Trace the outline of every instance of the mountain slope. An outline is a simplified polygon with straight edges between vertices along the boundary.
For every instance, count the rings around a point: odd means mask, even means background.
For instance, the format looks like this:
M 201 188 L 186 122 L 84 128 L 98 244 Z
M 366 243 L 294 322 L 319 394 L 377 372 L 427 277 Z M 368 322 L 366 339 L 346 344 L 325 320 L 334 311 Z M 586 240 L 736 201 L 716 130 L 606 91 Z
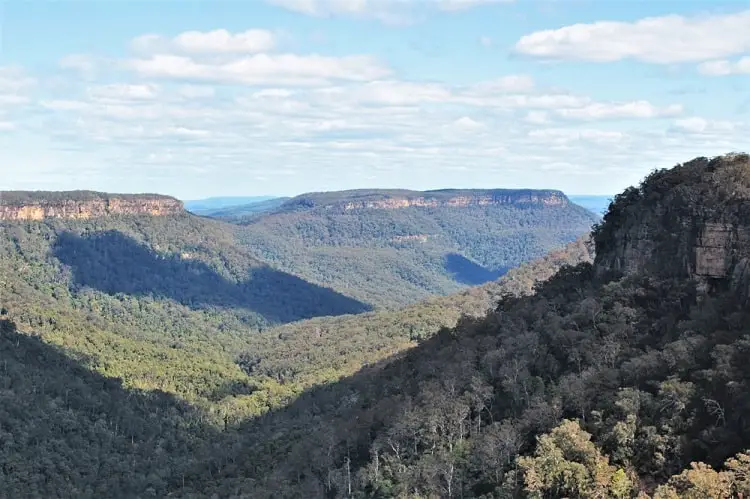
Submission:
M 299 275 L 312 282 L 345 291 L 349 296 L 377 307 L 395 308 L 424 299 L 431 295 L 444 295 L 459 291 L 469 285 L 477 285 L 497 279 L 507 270 L 572 241 L 587 231 L 596 220 L 594 215 L 569 201 L 558 191 L 502 190 L 446 190 L 429 192 L 370 190 L 306 194 L 287 201 L 277 211 L 240 223 L 237 236 L 254 252 L 281 269 Z
M 579 242 L 562 251 L 509 272 L 502 280 L 452 297 L 443 297 L 399 311 L 300 322 L 283 328 L 243 335 L 241 327 L 221 315 L 202 316 L 180 305 L 131 297 L 121 309 L 97 294 L 95 306 L 80 308 L 75 303 L 82 298 L 75 291 L 68 297 L 60 286 L 12 273 L 4 273 L 2 299 L 11 288 L 22 302 L 2 302 L 0 326 L 0 442 L 0 479 L 10 496 L 77 497 L 211 497 L 254 497 L 254 473 L 242 468 L 247 462 L 242 449 L 248 450 L 274 436 L 258 434 L 239 423 L 245 418 L 280 408 L 309 384 L 349 374 L 366 362 L 374 362 L 396 349 L 413 347 L 411 333 L 401 327 L 408 324 L 428 338 L 441 325 L 452 326 L 461 313 L 480 314 L 498 294 L 529 292 L 534 281 L 546 278 L 564 263 L 590 259 L 586 246 Z M 260 357 L 261 364 L 248 374 L 232 363 L 236 351 Z M 332 333 L 311 340 L 311 329 L 319 326 Z M 258 471 L 270 463 L 262 455 L 256 455 Z M 166 315 L 147 315 L 160 307 L 168 307 Z M 233 470 L 236 475 L 230 480 L 214 481 Z M 272 382 L 273 373 L 288 373 L 285 378 Z M 156 326 L 164 328 L 163 341 L 156 336 Z M 289 372 L 289 367 L 304 366 L 299 372 Z M 30 259 L 25 270 L 40 263 Z M 348 358 L 335 359 L 343 351 Z
M 499 280 L 446 296 L 434 297 L 398 310 L 385 310 L 354 315 L 316 318 L 274 327 L 258 335 L 253 342 L 253 347 L 239 356 L 239 365 L 250 374 L 267 376 L 280 382 L 293 380 L 307 386 L 336 379 L 354 372 L 363 365 L 370 364 L 411 347 L 432 336 L 442 328 L 455 326 L 462 316 L 477 317 L 482 316 L 492 309 L 501 296 L 531 294 L 536 283 L 547 279 L 563 266 L 593 261 L 588 243 L 580 239 L 561 249 L 509 271 Z
M 373 325 L 388 324 L 389 338 L 363 330 L 355 314 L 369 311 L 369 306 L 341 294 L 269 267 L 236 242 L 233 226 L 184 212 L 173 198 L 125 196 L 88 193 L 67 196 L 61 193 L 17 193 L 2 198 L 6 215 L 0 247 L 0 305 L 21 330 L 34 332 L 100 373 L 121 378 L 127 387 L 168 392 L 222 415 L 243 418 L 282 404 L 313 383 L 336 379 L 386 355 L 412 345 L 417 336 L 427 336 L 440 326 L 453 326 L 461 311 L 481 313 L 489 305 L 487 291 L 477 291 L 479 298 L 450 297 L 409 309 L 419 320 L 408 319 L 413 332 L 394 331 L 395 324 L 407 317 L 366 316 Z M 331 318 L 319 322 L 335 332 L 310 348 L 302 339 L 309 336 L 307 322 L 296 323 L 289 329 L 275 330 L 272 326 L 322 315 L 333 316 L 347 314 L 344 322 Z M 331 362 L 331 353 L 347 350 L 353 341 L 359 346 L 344 362 Z M 174 210 L 168 215 L 151 215 L 156 208 Z M 260 360 L 256 370 L 247 368 Z M 42 208 L 42 220 L 35 219 Z
M 703 158 L 649 175 L 642 185 L 619 194 L 595 233 L 597 261 L 562 270 L 530 296 L 502 298 L 495 311 L 480 319 L 467 319 L 386 363 L 368 368 L 337 384 L 309 391 L 287 409 L 248 423 L 241 433 L 268 436 L 243 446 L 243 455 L 275 458 L 240 460 L 214 487 L 251 487 L 253 497 L 348 497 L 388 497 L 635 497 L 639 492 L 657 497 L 731 497 L 742 490 L 747 456 L 730 459 L 750 447 L 748 351 L 750 316 L 746 303 L 748 250 L 742 239 L 750 210 L 750 155 L 729 155 L 711 160 Z M 725 462 L 735 470 L 720 476 L 706 466 L 721 467 Z M 683 473 L 692 461 L 706 461 Z
M 138 198 L 126 197 L 136 204 L 119 204 L 120 196 L 52 197 L 38 193 L 19 196 L 23 205 L 5 195 L 2 202 L 7 218 L 1 222 L 0 252 L 0 308 L 24 331 L 32 331 L 103 374 L 122 378 L 126 386 L 147 390 L 158 389 L 205 406 L 255 415 L 289 396 L 289 389 L 256 377 L 251 379 L 234 363 L 236 355 L 251 348 L 250 338 L 271 325 L 323 315 L 351 314 L 367 311 L 369 307 L 346 296 L 269 267 L 235 243 L 232 226 L 191 215 L 181 210 L 160 217 L 148 214 L 154 207 Z M 35 221 L 40 208 L 47 216 Z

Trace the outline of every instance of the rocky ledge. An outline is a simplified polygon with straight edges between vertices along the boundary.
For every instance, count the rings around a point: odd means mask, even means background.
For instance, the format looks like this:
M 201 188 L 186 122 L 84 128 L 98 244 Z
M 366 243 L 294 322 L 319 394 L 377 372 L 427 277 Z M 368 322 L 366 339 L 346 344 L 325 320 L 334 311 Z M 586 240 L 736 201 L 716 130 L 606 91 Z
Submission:
M 361 190 L 305 194 L 291 199 L 282 206 L 282 210 L 293 210 L 319 208 L 332 209 L 341 209 L 345 211 L 365 209 L 397 209 L 413 207 L 452 207 L 457 208 L 473 206 L 508 205 L 519 205 L 562 206 L 569 204 L 569 200 L 562 191 L 552 190 L 510 189 L 470 190 L 446 189 L 429 191 L 387 190 Z
M 740 287 L 750 295 L 750 155 L 733 153 L 713 158 L 698 158 L 670 169 L 656 170 L 640 186 L 630 188 L 618 196 L 594 234 L 596 245 L 596 267 L 599 274 L 613 271 L 626 274 L 641 273 L 694 278 L 705 291 L 728 286 Z
M 184 207 L 182 202 L 172 197 L 153 194 L 112 194 L 89 191 L 46 192 L 42 191 L 0 191 L 0 221 L 36 221 L 48 218 L 71 219 L 87 219 L 118 215 L 141 215 L 164 216 L 183 212 Z

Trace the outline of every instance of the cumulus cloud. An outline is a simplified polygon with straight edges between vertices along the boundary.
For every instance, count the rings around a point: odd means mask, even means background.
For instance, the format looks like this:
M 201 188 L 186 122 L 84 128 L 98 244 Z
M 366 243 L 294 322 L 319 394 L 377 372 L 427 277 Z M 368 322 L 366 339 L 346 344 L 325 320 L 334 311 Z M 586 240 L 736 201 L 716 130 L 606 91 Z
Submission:
M 672 130 L 682 132 L 693 134 L 719 133 L 732 132 L 735 128 L 735 124 L 731 122 L 722 120 L 710 120 L 700 117 L 693 116 L 682 119 L 676 120 L 673 125 Z
M 515 45 L 515 51 L 520 54 L 547 59 L 580 60 L 598 62 L 607 62 L 630 59 L 659 64 L 698 62 L 740 54 L 750 51 L 750 10 L 736 13 L 687 17 L 676 15 L 646 18 L 633 22 L 600 21 L 595 23 L 570 25 L 558 29 L 539 31 L 523 36 Z
M 106 80 L 84 81 L 69 79 L 62 87 L 39 98 L 33 123 L 39 134 L 60 144 L 61 150 L 106 151 L 110 157 L 89 162 L 111 168 L 126 166 L 151 174 L 158 170 L 173 185 L 175 172 L 205 172 L 204 182 L 214 182 L 218 170 L 227 177 L 272 179 L 283 174 L 285 188 L 298 191 L 323 187 L 335 190 L 344 180 L 353 186 L 374 172 L 393 170 L 413 178 L 432 179 L 435 171 L 446 185 L 462 183 L 466 178 L 479 178 L 488 185 L 529 187 L 530 173 L 576 165 L 570 172 L 598 176 L 632 164 L 634 155 L 645 157 L 660 146 L 668 156 L 681 148 L 705 147 L 703 154 L 710 154 L 725 144 L 709 131 L 717 128 L 682 116 L 682 105 L 642 100 L 610 101 L 548 87 L 525 74 L 498 75 L 490 80 L 464 84 L 398 79 L 384 63 L 367 56 L 341 56 L 288 54 L 251 48 L 247 38 L 220 30 L 171 37 L 155 35 L 133 43 L 132 52 L 123 58 L 106 60 Z M 72 56 L 60 64 L 76 70 L 94 70 L 104 61 L 94 56 Z M 2 88 L 17 81 L 0 73 L 0 119 L 9 135 L 28 128 L 26 123 L 13 129 L 14 118 L 2 115 Z M 726 141 L 742 135 L 740 126 L 727 132 Z M 644 171 L 664 163 L 645 163 Z M 314 169 L 314 179 L 303 173 Z M 670 123 L 652 120 L 669 117 Z
M 131 59 L 123 62 L 123 67 L 132 70 L 144 78 L 166 78 L 188 80 L 200 80 L 221 83 L 247 84 L 251 85 L 266 84 L 319 85 L 334 80 L 366 81 L 387 76 L 391 71 L 370 56 L 354 56 L 332 57 L 318 55 L 274 54 L 259 54 L 226 61 L 198 61 L 186 56 L 158 54 L 147 58 Z
M 741 58 L 734 62 L 727 60 L 717 60 L 705 62 L 699 65 L 698 69 L 703 74 L 711 76 L 723 76 L 737 74 L 750 74 L 750 56 L 746 56 Z
M 528 75 L 518 74 L 520 75 L 510 75 L 498 78 L 490 81 L 477 83 L 469 87 L 469 92 L 475 95 L 483 95 L 485 96 L 502 93 L 521 93 L 530 91 L 534 88 L 535 83 L 532 77 Z
M 649 102 L 644 100 L 618 103 L 592 103 L 581 107 L 560 109 L 555 111 L 561 116 L 566 118 L 588 120 L 617 119 L 641 119 L 671 117 L 681 114 L 683 111 L 682 105 L 678 104 L 674 104 L 662 107 L 655 106 Z
M 131 47 L 138 52 L 178 52 L 192 54 L 252 54 L 270 51 L 276 44 L 276 37 L 271 31 L 260 29 L 252 29 L 238 33 L 231 33 L 223 28 L 205 32 L 197 31 L 190 31 L 184 32 L 170 39 L 157 34 L 148 34 L 137 37 L 131 43 Z
M 267 3 L 299 13 L 316 17 L 329 17 L 340 16 L 367 19 L 374 19 L 389 24 L 406 24 L 413 21 L 415 11 L 422 9 L 433 9 L 445 12 L 456 12 L 486 5 L 504 3 L 511 3 L 515 0 L 429 0 L 425 1 L 417 0 L 266 0 Z
M 159 94 L 159 86 L 151 84 L 108 84 L 110 85 L 93 86 L 88 89 L 88 94 L 93 100 L 114 101 L 146 101 L 156 99 Z
M 83 54 L 70 54 L 60 59 L 59 64 L 63 69 L 71 69 L 83 72 L 91 72 L 96 69 L 98 61 L 94 57 Z
M 626 136 L 624 132 L 592 129 L 577 129 L 551 128 L 549 129 L 536 129 L 528 132 L 529 137 L 536 138 L 551 142 L 560 143 L 567 143 L 575 141 L 588 141 L 600 143 L 615 143 L 624 140 Z
M 499 3 L 511 3 L 515 0 L 433 0 L 438 9 L 445 11 L 457 11 L 464 10 L 484 5 Z
M 316 17 L 326 17 L 343 16 L 359 18 L 371 18 L 390 24 L 403 24 L 410 21 L 409 8 L 409 0 L 266 0 L 267 3 L 295 12 Z
M 531 124 L 547 124 L 551 121 L 549 115 L 546 111 L 532 110 L 527 113 L 524 118 L 524 121 Z
M 196 99 L 209 98 L 215 96 L 215 90 L 213 87 L 204 85 L 182 85 L 177 88 L 177 95 L 186 99 Z
M 7 94 L 24 92 L 36 84 L 36 79 L 33 78 L 27 75 L 25 71 L 19 67 L 9 66 L 4 67 L 0 66 L 0 93 Z
M 475 120 L 467 116 L 464 116 L 452 122 L 454 126 L 460 129 L 470 130 L 474 130 L 485 127 L 482 123 Z

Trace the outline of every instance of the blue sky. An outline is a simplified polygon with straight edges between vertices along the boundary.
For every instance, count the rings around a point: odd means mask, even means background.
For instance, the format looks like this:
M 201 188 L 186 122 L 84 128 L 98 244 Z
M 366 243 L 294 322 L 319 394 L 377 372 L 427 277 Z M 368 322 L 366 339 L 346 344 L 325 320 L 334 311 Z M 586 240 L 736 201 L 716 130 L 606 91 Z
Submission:
M 572 194 L 611 194 L 637 182 L 650 171 L 696 157 L 750 149 L 750 2 L 609 0 L 269 0 L 192 2 L 172 0 L 130 2 L 109 0 L 45 2 L 6 0 L 0 3 L 0 189 L 91 189 L 118 192 L 160 192 L 188 199 L 220 195 L 293 195 L 301 192 L 365 187 L 434 188 L 459 187 L 511 187 L 558 188 Z

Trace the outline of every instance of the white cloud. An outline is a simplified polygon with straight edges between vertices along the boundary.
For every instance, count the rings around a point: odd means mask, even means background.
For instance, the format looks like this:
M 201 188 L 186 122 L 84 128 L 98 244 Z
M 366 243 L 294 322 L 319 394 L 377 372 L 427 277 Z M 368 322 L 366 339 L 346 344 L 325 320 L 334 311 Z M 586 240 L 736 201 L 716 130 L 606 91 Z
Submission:
M 720 121 L 709 120 L 699 117 L 689 117 L 680 120 L 676 120 L 673 126 L 673 130 L 694 134 L 715 133 L 719 133 L 730 132 L 734 130 L 736 125 L 731 122 L 719 120 Z
M 15 129 L 15 124 L 11 122 L 4 121 L 0 121 L 0 132 L 11 131 Z
M 508 93 L 517 93 L 528 92 L 533 89 L 535 84 L 533 78 L 527 75 L 520 74 L 518 75 L 510 75 L 498 78 L 490 81 L 477 83 L 469 87 L 469 92 L 474 95 L 482 95 L 486 96 L 495 94 Z
M 152 84 L 108 84 L 110 85 L 95 86 L 88 89 L 88 94 L 93 100 L 116 101 L 140 101 L 156 99 L 159 94 L 159 87 Z
M 270 83 L 298 85 L 319 85 L 331 80 L 367 81 L 387 76 L 391 71 L 371 57 L 365 56 L 354 56 L 332 57 L 313 55 L 304 56 L 293 54 L 259 54 L 227 61 L 197 61 L 191 58 L 175 55 L 158 54 L 149 58 L 133 59 L 124 62 L 123 66 L 134 71 L 143 77 L 210 81 L 220 83 L 232 83 L 253 85 Z
M 182 97 L 188 99 L 196 99 L 209 98 L 215 96 L 215 90 L 212 86 L 198 85 L 181 85 L 177 90 L 177 94 Z
M 630 59 L 660 64 L 704 61 L 739 54 L 750 51 L 750 10 L 737 13 L 688 17 L 676 15 L 645 18 L 635 22 L 602 21 L 588 24 L 575 24 L 552 30 L 538 31 L 522 37 L 515 45 L 515 51 L 522 54 L 543 58 L 606 62 Z
M 547 124 L 551 121 L 549 115 L 546 111 L 532 110 L 527 113 L 524 119 L 525 122 L 532 124 Z
M 468 116 L 464 116 L 454 121 L 453 124 L 456 127 L 467 130 L 474 130 L 485 127 L 482 123 L 474 120 Z
M 324 17 L 345 16 L 359 18 L 369 18 L 378 20 L 388 24 L 402 24 L 410 21 L 408 8 L 409 0 L 265 0 L 270 4 L 278 6 L 288 10 L 315 17 Z
M 354 0 L 266 0 L 267 3 L 281 7 L 294 12 L 316 17 L 328 17 L 341 16 L 366 19 L 375 19 L 388 24 L 406 24 L 414 21 L 414 13 L 419 9 L 434 9 L 446 12 L 452 12 L 461 11 L 489 4 L 511 3 L 515 0 Z
M 273 88 L 268 88 L 253 93 L 252 96 L 254 98 L 285 98 L 294 95 L 293 91 L 287 89 Z
M 0 66 L 0 93 L 7 94 L 14 94 L 26 91 L 36 84 L 36 80 L 26 74 L 24 70 L 18 67 L 12 67 L 8 66 L 4 67 Z
M 487 36 L 481 36 L 479 39 L 480 44 L 485 47 L 490 47 L 493 45 L 493 41 L 491 37 Z
M 374 81 L 357 88 L 354 92 L 354 97 L 358 102 L 382 105 L 398 106 L 414 104 L 421 102 L 445 102 L 452 99 L 451 90 L 440 84 L 407 82 L 401 81 Z
M 750 74 L 750 56 L 740 58 L 735 63 L 727 60 L 717 60 L 705 62 L 699 65 L 698 69 L 703 74 L 711 76 L 723 76 L 735 74 Z
M 156 34 L 148 34 L 137 37 L 130 43 L 133 49 L 140 52 L 176 52 L 192 54 L 250 54 L 266 52 L 274 48 L 276 44 L 276 37 L 271 31 L 260 29 L 253 29 L 234 34 L 224 29 L 203 32 L 197 31 L 186 31 L 170 39 Z
M 457 11 L 464 10 L 484 5 L 499 3 L 511 3 L 515 0 L 434 0 L 434 2 L 437 6 L 438 9 L 445 11 Z
M 578 129 L 553 128 L 549 129 L 540 129 L 532 130 L 528 133 L 528 137 L 540 139 L 546 142 L 563 143 L 567 143 L 577 141 L 588 141 L 600 143 L 615 143 L 624 140 L 627 136 L 623 133 L 618 131 L 614 131 L 591 129 Z
M 683 110 L 682 106 L 677 104 L 670 105 L 663 107 L 658 107 L 644 100 L 620 103 L 593 103 L 577 108 L 568 108 L 556 110 L 559 115 L 566 118 L 587 120 L 618 119 L 642 119 L 668 117 L 675 116 L 681 114 Z
M 71 69 L 83 72 L 91 72 L 96 69 L 98 61 L 92 56 L 81 54 L 71 54 L 63 57 L 59 62 L 60 67 L 64 69 Z

